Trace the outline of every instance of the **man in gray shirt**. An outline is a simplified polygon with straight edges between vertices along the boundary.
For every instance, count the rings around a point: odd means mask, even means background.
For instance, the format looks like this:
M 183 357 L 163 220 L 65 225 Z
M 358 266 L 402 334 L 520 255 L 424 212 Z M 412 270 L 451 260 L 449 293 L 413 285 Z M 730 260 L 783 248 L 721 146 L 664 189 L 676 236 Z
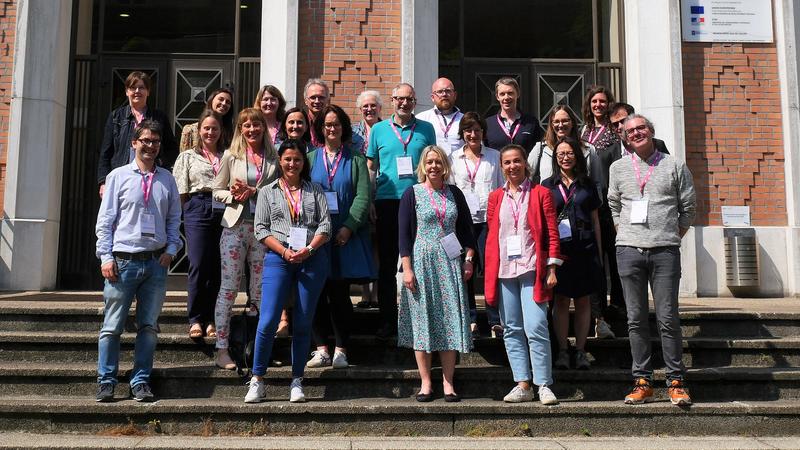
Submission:
M 608 202 L 616 230 L 616 257 L 627 309 L 629 336 L 633 361 L 632 373 L 635 380 L 633 390 L 625 397 L 625 403 L 635 404 L 653 401 L 651 353 L 649 325 L 648 282 L 652 291 L 665 365 L 669 396 L 674 405 L 690 405 L 691 400 L 683 382 L 685 367 L 682 362 L 682 340 L 678 308 L 678 294 L 681 271 L 680 262 L 680 249 L 681 239 L 693 222 L 695 216 L 696 198 L 691 174 L 684 163 L 667 154 L 656 151 L 653 139 L 654 127 L 648 119 L 638 114 L 632 114 L 625 120 L 624 127 L 630 153 L 613 163 L 610 168 Z

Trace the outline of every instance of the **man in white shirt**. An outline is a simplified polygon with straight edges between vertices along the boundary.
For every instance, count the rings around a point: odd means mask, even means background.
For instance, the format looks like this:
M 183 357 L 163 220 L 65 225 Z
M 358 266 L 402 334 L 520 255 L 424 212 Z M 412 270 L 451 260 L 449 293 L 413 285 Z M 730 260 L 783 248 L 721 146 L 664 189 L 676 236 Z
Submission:
M 439 78 L 433 83 L 432 88 L 431 99 L 435 105 L 432 109 L 424 111 L 416 115 L 417 119 L 424 120 L 433 124 L 437 140 L 437 145 L 443 149 L 448 156 L 455 150 L 459 149 L 464 145 L 464 141 L 458 136 L 459 123 L 463 115 L 455 105 L 457 97 L 457 93 L 451 80 L 444 78 Z

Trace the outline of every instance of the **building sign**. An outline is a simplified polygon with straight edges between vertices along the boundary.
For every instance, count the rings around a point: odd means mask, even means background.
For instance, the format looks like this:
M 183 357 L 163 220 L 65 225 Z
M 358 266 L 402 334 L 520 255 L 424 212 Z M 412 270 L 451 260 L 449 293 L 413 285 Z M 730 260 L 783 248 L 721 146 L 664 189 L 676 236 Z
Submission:
M 742 226 L 751 226 L 750 210 L 749 206 L 722 206 L 721 209 L 723 226 L 729 226 L 733 227 Z
M 753 43 L 773 43 L 772 0 L 681 0 L 681 16 L 683 40 L 689 42 L 730 42 Z

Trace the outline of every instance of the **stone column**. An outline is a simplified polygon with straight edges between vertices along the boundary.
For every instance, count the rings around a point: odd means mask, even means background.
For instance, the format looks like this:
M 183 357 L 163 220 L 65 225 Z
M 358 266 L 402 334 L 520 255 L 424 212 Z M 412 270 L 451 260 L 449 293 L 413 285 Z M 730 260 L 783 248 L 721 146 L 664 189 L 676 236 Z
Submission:
M 438 76 L 438 0 L 402 0 L 402 32 L 401 73 L 402 81 L 412 84 L 415 88 L 418 101 L 416 109 L 417 113 L 433 107 L 430 97 L 430 88 Z
M 287 101 L 287 109 L 297 105 L 296 93 L 297 89 L 298 21 L 299 7 L 298 0 L 271 0 L 262 2 L 261 54 L 260 69 L 260 85 L 271 84 L 279 88 Z
M 55 288 L 57 274 L 58 248 L 67 93 L 68 89 L 72 6 L 72 0 L 29 0 L 18 2 L 8 150 L 4 213 L 0 230 L 0 288 L 20 290 L 45 290 Z

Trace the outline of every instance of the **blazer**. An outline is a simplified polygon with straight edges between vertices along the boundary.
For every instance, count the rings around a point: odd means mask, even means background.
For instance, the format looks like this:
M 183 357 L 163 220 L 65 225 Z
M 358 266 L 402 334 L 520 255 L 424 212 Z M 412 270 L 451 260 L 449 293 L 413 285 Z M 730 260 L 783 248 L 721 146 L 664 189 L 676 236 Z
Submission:
M 220 169 L 213 183 L 213 199 L 226 204 L 226 208 L 221 223 L 223 227 L 230 228 L 236 225 L 240 219 L 244 209 L 244 203 L 235 201 L 230 190 L 236 179 L 247 180 L 247 160 L 237 158 L 226 150 L 220 160 Z M 262 162 L 262 177 L 255 187 L 259 190 L 279 177 L 280 173 L 277 163 L 277 157 L 268 158 L 269 155 L 264 155 Z
M 547 269 L 548 262 L 559 265 L 563 263 L 560 252 L 558 228 L 556 222 L 556 214 L 550 191 L 540 185 L 532 184 L 526 216 L 535 244 L 535 252 L 536 256 L 534 293 L 533 300 L 537 303 L 549 302 L 553 296 L 553 290 L 546 287 Z M 501 205 L 506 195 L 502 187 L 492 192 L 489 197 L 487 209 L 487 221 L 488 227 L 485 254 L 484 274 L 485 284 L 484 288 L 486 302 L 493 306 L 497 306 L 497 290 L 499 267 L 500 262 L 499 215 Z

